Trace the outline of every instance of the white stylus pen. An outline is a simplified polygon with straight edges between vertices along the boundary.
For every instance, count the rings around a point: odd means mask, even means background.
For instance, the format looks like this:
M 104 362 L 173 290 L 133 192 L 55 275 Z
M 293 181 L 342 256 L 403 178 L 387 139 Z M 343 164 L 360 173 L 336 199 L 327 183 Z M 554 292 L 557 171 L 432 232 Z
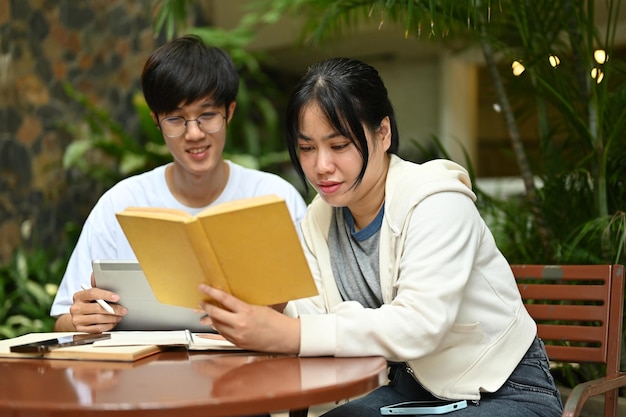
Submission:
M 96 299 L 95 301 L 109 313 L 111 314 L 115 314 L 115 312 L 111 306 L 105 301 L 102 299 Z M 84 290 L 87 290 L 91 288 L 84 284 L 81 284 L 81 288 Z

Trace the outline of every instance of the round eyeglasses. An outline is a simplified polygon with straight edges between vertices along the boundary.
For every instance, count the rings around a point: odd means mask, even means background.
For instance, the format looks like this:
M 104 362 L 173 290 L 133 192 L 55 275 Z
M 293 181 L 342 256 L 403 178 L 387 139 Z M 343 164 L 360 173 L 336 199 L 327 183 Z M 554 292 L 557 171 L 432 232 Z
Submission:
M 224 127 L 226 118 L 220 113 L 214 113 L 203 113 L 196 119 L 191 119 L 187 120 L 180 116 L 169 117 L 162 119 L 159 123 L 160 128 L 164 136 L 171 138 L 176 138 L 182 136 L 186 131 L 188 123 L 195 121 L 201 131 L 207 134 L 218 132 Z

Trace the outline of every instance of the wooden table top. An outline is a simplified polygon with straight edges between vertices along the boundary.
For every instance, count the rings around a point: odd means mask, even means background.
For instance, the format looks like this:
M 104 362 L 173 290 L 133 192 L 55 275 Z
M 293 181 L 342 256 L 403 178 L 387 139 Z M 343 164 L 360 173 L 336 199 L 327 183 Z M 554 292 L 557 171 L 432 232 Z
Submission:
M 309 406 L 356 396 L 376 388 L 386 380 L 386 361 L 379 357 L 351 358 L 317 357 L 312 358 L 244 352 L 189 352 L 179 350 L 163 352 L 132 363 L 28 359 L 0 359 L 0 415 L 15 417 L 78 417 L 82 416 L 153 417 L 183 415 L 187 417 L 222 417 L 259 414 L 264 412 L 305 409 Z

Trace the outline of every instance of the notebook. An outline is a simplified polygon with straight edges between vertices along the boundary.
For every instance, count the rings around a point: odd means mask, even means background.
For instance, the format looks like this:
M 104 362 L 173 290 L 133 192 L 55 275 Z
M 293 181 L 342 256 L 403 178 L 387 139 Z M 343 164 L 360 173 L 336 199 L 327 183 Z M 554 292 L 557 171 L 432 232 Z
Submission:
M 55 338 L 56 339 L 74 335 L 85 334 L 77 332 L 50 332 L 48 333 L 31 333 L 9 339 L 0 340 L 0 357 L 13 358 L 57 359 L 76 360 L 89 360 L 123 362 L 133 362 L 145 357 L 162 351 L 164 349 L 156 344 L 134 345 L 107 345 L 104 347 L 97 347 L 93 344 L 89 344 L 74 346 L 56 348 L 46 352 L 39 352 L 23 353 L 11 351 L 11 347 L 14 346 L 37 342 Z M 76 367 L 73 363 L 70 367 Z
M 94 260 L 92 263 L 96 286 L 117 293 L 120 297 L 119 303 L 128 309 L 128 313 L 113 330 L 157 330 L 161 331 L 170 330 L 182 330 L 186 329 L 196 332 L 216 332 L 212 327 L 199 323 L 203 313 L 197 313 L 194 309 L 164 304 L 160 303 L 156 298 L 138 262 L 134 260 Z

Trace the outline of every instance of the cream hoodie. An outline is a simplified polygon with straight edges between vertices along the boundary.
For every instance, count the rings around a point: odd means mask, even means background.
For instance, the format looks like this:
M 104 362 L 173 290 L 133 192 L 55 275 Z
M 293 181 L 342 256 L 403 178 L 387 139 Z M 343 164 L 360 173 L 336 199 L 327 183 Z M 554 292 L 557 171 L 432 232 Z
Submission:
M 380 278 L 384 305 L 377 309 L 364 308 L 356 301 L 342 301 L 333 276 L 327 239 L 333 209 L 318 197 L 311 203 L 302 225 L 305 252 L 320 292 L 318 297 L 290 302 L 285 313 L 301 317 L 301 356 L 335 356 L 339 357 L 380 355 L 391 361 L 407 362 L 419 382 L 438 397 L 453 399 L 480 399 L 480 392 L 494 392 L 505 382 L 532 343 L 536 333 L 536 325 L 524 307 L 508 262 L 497 248 L 492 235 L 474 205 L 475 198 L 466 170 L 452 161 L 436 160 L 419 165 L 392 156 L 386 183 L 385 212 L 380 234 Z

